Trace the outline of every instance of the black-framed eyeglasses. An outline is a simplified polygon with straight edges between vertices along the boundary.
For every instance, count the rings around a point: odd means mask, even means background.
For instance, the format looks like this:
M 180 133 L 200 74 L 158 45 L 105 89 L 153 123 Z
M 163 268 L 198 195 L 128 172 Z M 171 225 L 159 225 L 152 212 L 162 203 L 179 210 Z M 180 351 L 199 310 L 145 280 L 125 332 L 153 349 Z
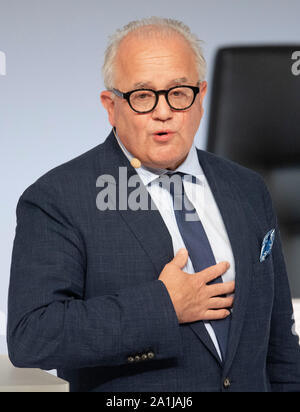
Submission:
M 113 88 L 112 91 L 119 97 L 126 99 L 132 110 L 138 113 L 148 113 L 154 110 L 158 103 L 159 99 L 159 95 L 163 94 L 170 108 L 177 111 L 181 111 L 189 109 L 193 104 L 199 91 L 200 91 L 199 87 L 193 86 L 181 85 L 183 86 L 176 86 L 166 90 L 139 89 L 130 91 L 125 93 Z

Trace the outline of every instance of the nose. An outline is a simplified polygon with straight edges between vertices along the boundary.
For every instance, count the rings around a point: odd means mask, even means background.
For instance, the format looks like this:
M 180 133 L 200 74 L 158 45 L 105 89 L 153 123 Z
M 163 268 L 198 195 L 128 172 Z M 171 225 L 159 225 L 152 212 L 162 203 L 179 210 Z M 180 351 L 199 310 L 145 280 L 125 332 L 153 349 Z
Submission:
M 173 117 L 173 112 L 167 102 L 165 94 L 164 96 L 162 93 L 159 97 L 157 105 L 153 111 L 152 114 L 153 119 L 158 120 L 164 121 L 168 120 Z

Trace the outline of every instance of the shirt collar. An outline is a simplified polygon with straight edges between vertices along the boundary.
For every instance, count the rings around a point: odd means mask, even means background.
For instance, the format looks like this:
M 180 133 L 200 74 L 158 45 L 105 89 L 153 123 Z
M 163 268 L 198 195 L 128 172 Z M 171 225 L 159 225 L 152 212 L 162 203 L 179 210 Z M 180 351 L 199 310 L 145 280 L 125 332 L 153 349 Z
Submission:
M 185 161 L 175 170 L 171 173 L 181 172 L 190 175 L 194 176 L 201 181 L 201 178 L 204 174 L 203 170 L 199 162 L 199 161 L 195 144 L 193 142 L 192 146 Z M 160 176 L 171 171 L 167 169 L 152 168 L 142 165 L 141 167 L 136 169 L 136 170 L 139 175 L 145 186 L 149 185 L 151 183 Z M 134 157 L 127 149 L 121 141 L 119 137 L 115 134 L 116 139 L 121 149 L 130 162 Z

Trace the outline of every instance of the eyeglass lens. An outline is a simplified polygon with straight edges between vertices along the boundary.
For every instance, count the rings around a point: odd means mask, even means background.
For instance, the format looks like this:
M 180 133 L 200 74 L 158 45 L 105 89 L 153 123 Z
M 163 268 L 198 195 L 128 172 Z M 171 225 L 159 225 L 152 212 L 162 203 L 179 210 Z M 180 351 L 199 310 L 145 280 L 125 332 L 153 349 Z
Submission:
M 194 93 L 192 89 L 185 87 L 180 87 L 169 90 L 167 95 L 167 99 L 171 107 L 178 110 L 182 110 L 188 108 L 192 104 L 194 97 Z M 140 112 L 151 111 L 155 107 L 156 103 L 156 96 L 154 92 L 150 90 L 140 90 L 135 92 L 131 94 L 130 99 L 130 103 L 133 109 Z

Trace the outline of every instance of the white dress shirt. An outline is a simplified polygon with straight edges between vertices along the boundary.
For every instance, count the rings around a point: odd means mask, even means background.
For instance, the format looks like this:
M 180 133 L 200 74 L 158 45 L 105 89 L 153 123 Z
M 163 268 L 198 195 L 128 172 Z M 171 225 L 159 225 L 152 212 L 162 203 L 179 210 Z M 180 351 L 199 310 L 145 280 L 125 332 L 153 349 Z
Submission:
M 230 267 L 226 273 L 222 276 L 223 281 L 226 282 L 235 280 L 235 263 L 230 243 L 223 220 L 199 161 L 195 145 L 193 144 L 189 153 L 186 159 L 174 172 L 180 172 L 191 175 L 196 177 L 196 183 L 189 181 L 183 181 L 185 193 L 196 210 L 204 228 L 211 246 L 216 262 L 227 261 L 230 263 Z M 168 229 L 172 239 L 174 256 L 180 248 L 186 248 L 178 228 L 174 210 L 172 197 L 168 190 L 158 184 L 158 177 L 170 171 L 165 169 L 154 169 L 143 166 L 135 169 L 150 194 Z M 206 328 L 212 340 L 221 359 L 221 354 L 214 330 L 209 322 L 204 322 Z M 188 257 L 188 262 L 182 270 L 191 274 L 195 273 L 191 260 Z M 120 147 L 130 162 L 133 157 L 117 137 Z

